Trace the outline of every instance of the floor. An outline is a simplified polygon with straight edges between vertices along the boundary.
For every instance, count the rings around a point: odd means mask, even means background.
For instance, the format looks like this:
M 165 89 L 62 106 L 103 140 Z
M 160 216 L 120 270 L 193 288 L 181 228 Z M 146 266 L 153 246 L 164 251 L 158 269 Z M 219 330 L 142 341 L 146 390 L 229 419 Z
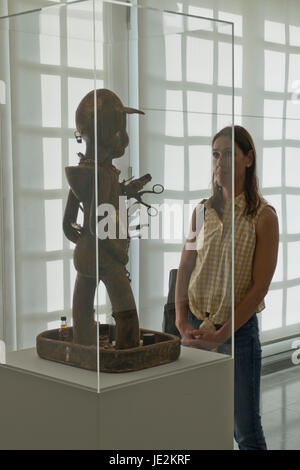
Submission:
M 268 450 L 300 450 L 300 365 L 299 365 L 278 372 L 262 376 L 261 381 L 261 410 L 262 424 L 267 444 Z M 233 448 L 237 449 L 236 442 Z
M 300 364 L 278 372 L 263 376 L 261 380 L 261 409 L 262 423 L 268 449 L 273 450 L 300 450 Z

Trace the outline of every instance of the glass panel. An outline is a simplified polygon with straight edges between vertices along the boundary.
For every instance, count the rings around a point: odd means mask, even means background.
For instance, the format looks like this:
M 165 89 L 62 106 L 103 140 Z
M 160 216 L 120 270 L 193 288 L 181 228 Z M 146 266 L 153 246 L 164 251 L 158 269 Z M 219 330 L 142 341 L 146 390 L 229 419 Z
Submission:
M 291 216 L 298 201 L 290 198 L 297 197 L 289 194 L 297 190 L 292 183 L 293 177 L 291 171 L 293 161 L 293 149 L 285 138 L 283 111 L 283 101 L 279 92 L 275 100 L 264 100 L 265 112 L 265 118 L 243 116 L 242 125 L 249 129 L 255 140 L 257 159 L 257 173 L 261 191 L 264 198 L 276 211 L 278 217 L 280 238 L 277 262 L 276 267 L 269 290 L 265 298 L 265 309 L 258 315 L 262 345 L 277 338 L 291 335 L 297 331 L 287 324 L 288 312 L 287 296 L 288 292 L 287 288 L 291 282 L 297 282 L 294 264 L 292 260 L 292 253 L 296 253 L 297 247 L 292 241 L 297 239 L 297 218 Z M 295 298 L 290 294 L 290 306 Z M 276 135 L 272 134 L 275 128 L 278 131 Z M 266 120 L 268 128 L 268 136 L 266 132 Z M 276 106 L 280 102 L 280 107 Z
M 228 137 L 224 138 L 228 149 L 224 149 L 224 142 L 219 142 L 222 161 L 226 161 L 228 200 L 226 207 L 225 242 L 222 237 L 222 223 L 215 210 L 211 209 L 212 219 L 210 223 L 218 231 L 219 243 L 227 243 L 227 260 L 220 263 L 212 254 L 206 269 L 210 270 L 210 284 L 205 287 L 212 292 L 201 300 L 207 310 L 213 296 L 219 296 L 219 304 L 212 305 L 211 317 L 218 312 L 214 323 L 222 324 L 232 316 L 232 265 L 231 254 L 232 222 L 232 167 L 230 159 L 232 154 L 232 50 L 231 24 L 177 14 L 139 8 L 128 11 L 126 7 L 105 4 L 105 15 L 120 21 L 118 28 L 113 28 L 105 34 L 103 56 L 111 58 L 104 81 L 104 88 L 114 92 L 125 107 L 142 110 L 144 114 L 127 114 L 127 129 L 129 144 L 121 158 L 114 157 L 111 164 L 120 171 L 119 182 L 126 180 L 123 194 L 128 196 L 130 245 L 129 262 L 126 267 L 131 282 L 127 285 L 122 264 L 109 267 L 114 278 L 100 270 L 106 254 L 101 236 L 99 262 L 100 286 L 104 283 L 110 294 L 110 304 L 106 312 L 106 325 L 100 325 L 100 331 L 116 330 L 114 343 L 100 343 L 100 391 L 105 391 L 108 383 L 115 383 L 116 378 L 109 378 L 101 372 L 123 371 L 123 367 L 138 374 L 139 369 L 148 368 L 147 362 L 143 363 L 143 336 L 146 332 L 154 334 L 154 340 L 163 346 L 163 334 L 172 332 L 164 324 L 164 306 L 168 304 L 170 272 L 179 268 L 182 250 L 189 232 L 193 208 L 204 198 L 209 199 L 212 193 L 212 138 L 221 128 L 228 126 Z M 119 313 L 114 311 L 114 304 L 122 307 L 122 312 L 137 311 L 140 331 L 140 363 L 133 354 L 131 363 L 128 358 L 132 348 L 117 346 L 124 339 L 126 327 Z M 100 163 L 97 177 L 113 184 L 113 176 L 107 176 L 107 163 Z M 109 370 L 108 359 L 110 348 L 118 351 L 118 361 Z M 232 354 L 231 344 L 227 344 L 215 358 L 221 359 Z M 156 185 L 163 185 L 164 191 L 160 194 L 150 193 Z M 149 215 L 143 202 L 157 210 L 157 215 Z M 142 184 L 138 178 L 151 174 L 151 182 Z M 140 185 L 139 190 L 148 193 L 134 194 L 133 182 Z M 198 285 L 194 286 L 195 312 L 200 306 L 196 300 Z M 98 111 L 98 129 L 106 125 Z M 101 217 L 97 227 L 102 229 L 103 213 L 100 200 Z M 121 201 L 119 201 L 117 220 L 121 220 Z M 218 280 L 226 276 L 226 289 Z M 116 246 L 122 251 L 122 240 L 116 240 Z M 207 353 L 203 344 L 198 343 L 203 355 Z M 204 320 L 205 310 L 195 313 Z M 173 332 L 176 331 L 173 305 Z M 182 345 L 181 354 L 185 354 L 188 349 Z M 110 196 L 118 194 L 118 189 L 114 188 Z M 131 373 L 121 381 L 130 381 Z M 134 326 L 134 319 L 124 316 Z M 241 49 L 237 53 L 241 64 Z M 206 349 L 216 349 L 211 343 Z M 160 364 L 169 359 L 161 357 Z M 238 98 L 235 106 L 242 106 Z M 121 294 L 127 290 L 126 300 Z M 101 151 L 100 141 L 96 144 Z M 136 225 L 143 227 L 137 231 Z M 123 355 L 127 360 L 122 363 Z M 156 374 L 154 370 L 147 374 Z
M 243 205 L 243 198 L 234 198 L 234 176 L 233 106 L 241 113 L 241 96 L 233 97 L 233 66 L 232 19 L 238 23 L 237 35 L 242 36 L 243 26 L 241 17 L 220 12 L 220 21 L 203 17 L 212 10 L 179 5 L 179 12 L 167 12 L 100 0 L 88 0 L 64 4 L 0 20 L 1 59 L 0 103 L 7 104 L 1 124 L 5 138 L 1 140 L 1 153 L 5 156 L 3 193 L 6 197 L 4 218 L 5 236 L 4 286 L 6 314 L 2 321 L 6 352 L 6 366 L 28 370 L 39 376 L 50 378 L 100 393 L 160 378 L 184 373 L 191 368 L 233 361 L 232 322 L 234 281 L 239 280 L 240 272 L 234 278 L 232 240 L 233 200 L 236 208 Z M 175 269 L 177 274 L 176 302 L 177 320 L 189 320 L 192 336 L 175 321 L 175 282 L 172 291 L 170 281 Z M 242 87 L 242 47 L 235 48 L 237 59 L 237 89 Z M 221 328 L 226 338 L 215 342 L 217 330 Z M 191 270 L 182 261 L 185 256 L 194 261 Z M 232 368 L 226 378 L 229 391 Z M 238 295 L 242 295 L 243 287 L 239 286 Z
M 6 253 L 4 269 L 10 271 L 4 282 L 4 288 L 7 292 L 4 325 L 3 337 L 6 343 L 6 363 L 10 366 L 17 366 L 45 377 L 53 377 L 72 383 L 87 385 L 80 377 L 82 370 L 69 367 L 60 370 L 57 364 L 44 358 L 74 365 L 74 355 L 68 346 L 72 344 L 73 322 L 72 307 L 75 282 L 77 273 L 73 262 L 74 242 L 78 231 L 83 222 L 80 209 L 73 199 L 67 203 L 70 187 L 74 183 L 65 168 L 76 167 L 80 159 L 76 153 L 85 151 L 85 142 L 77 144 L 74 135 L 76 110 L 80 101 L 95 85 L 102 88 L 104 75 L 100 49 L 96 70 L 94 66 L 93 5 L 91 1 L 71 5 L 54 7 L 5 19 L 0 22 L 1 36 L 1 78 L 6 88 L 6 110 L 1 116 L 4 138 L 1 142 L 1 153 L 4 157 L 4 184 L 5 204 L 4 223 L 8 230 L 5 235 L 4 248 Z M 92 389 L 97 390 L 97 371 L 84 378 Z M 53 348 L 47 349 L 47 338 L 53 339 Z M 99 10 L 97 21 L 98 26 L 103 21 Z M 97 353 L 96 333 L 94 340 L 95 358 Z M 62 328 L 64 316 L 67 328 Z M 71 223 L 77 223 L 78 227 L 72 228 Z
M 299 240 L 300 227 L 299 218 L 294 216 L 298 210 L 300 198 L 299 182 L 296 176 L 298 172 L 299 133 L 290 134 L 292 128 L 288 128 L 291 122 L 294 130 L 300 124 L 295 112 L 299 105 L 298 100 L 290 101 L 278 90 L 271 100 L 264 100 L 264 118 L 243 116 L 243 125 L 253 131 L 255 139 L 258 158 L 258 177 L 262 184 L 262 194 L 269 204 L 275 208 L 278 217 L 280 238 L 277 263 L 268 294 L 265 299 L 266 308 L 259 317 L 262 343 L 267 344 L 281 339 L 299 336 L 300 321 L 297 315 L 297 298 L 300 277 L 298 264 Z M 288 84 L 286 80 L 284 87 L 288 90 Z M 260 155 L 262 160 L 260 165 Z

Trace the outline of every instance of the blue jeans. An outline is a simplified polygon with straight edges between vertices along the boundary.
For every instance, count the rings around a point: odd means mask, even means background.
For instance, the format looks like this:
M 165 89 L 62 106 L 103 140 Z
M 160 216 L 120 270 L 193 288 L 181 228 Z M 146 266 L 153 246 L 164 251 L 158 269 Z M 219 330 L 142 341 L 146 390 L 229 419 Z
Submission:
M 264 434 L 261 424 L 260 409 L 260 387 L 261 365 L 261 347 L 260 343 L 257 317 L 255 313 L 234 335 L 234 436 L 240 450 L 267 450 Z M 199 320 L 189 310 L 188 315 L 188 320 L 191 325 L 198 329 L 203 321 Z M 219 353 L 231 354 L 231 337 L 227 342 L 218 349 Z

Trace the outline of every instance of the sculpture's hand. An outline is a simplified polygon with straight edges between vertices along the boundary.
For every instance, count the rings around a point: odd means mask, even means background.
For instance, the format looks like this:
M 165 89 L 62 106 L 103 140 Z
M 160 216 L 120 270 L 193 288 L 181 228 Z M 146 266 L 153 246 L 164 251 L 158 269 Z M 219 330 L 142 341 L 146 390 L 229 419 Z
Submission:
M 151 181 L 152 178 L 150 174 L 146 174 L 141 177 L 137 179 L 135 179 L 126 185 L 124 180 L 120 185 L 121 187 L 122 194 L 126 195 L 129 198 L 135 197 L 138 193 L 140 191 L 141 191 L 146 184 Z
M 82 233 L 83 229 L 84 228 L 80 225 L 76 223 L 71 223 L 71 226 L 80 234 Z

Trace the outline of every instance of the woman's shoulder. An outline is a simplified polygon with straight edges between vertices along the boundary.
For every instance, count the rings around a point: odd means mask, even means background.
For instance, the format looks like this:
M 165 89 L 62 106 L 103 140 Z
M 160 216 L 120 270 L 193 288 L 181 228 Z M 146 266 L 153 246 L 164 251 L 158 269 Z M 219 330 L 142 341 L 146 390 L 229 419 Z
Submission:
M 268 228 L 270 228 L 276 230 L 278 229 L 278 218 L 276 210 L 266 199 L 262 198 L 261 197 L 262 201 L 257 215 L 257 223 L 256 225 L 257 231 L 264 231 Z
M 277 218 L 277 213 L 275 208 L 263 197 L 261 195 L 260 200 L 260 204 L 258 208 L 257 215 L 262 216 L 267 216 L 267 214 L 272 214 L 276 216 Z
M 203 199 L 197 203 L 193 208 L 193 213 L 195 216 L 202 213 L 203 211 L 204 213 L 209 206 L 210 208 L 209 200 L 211 199 Z

